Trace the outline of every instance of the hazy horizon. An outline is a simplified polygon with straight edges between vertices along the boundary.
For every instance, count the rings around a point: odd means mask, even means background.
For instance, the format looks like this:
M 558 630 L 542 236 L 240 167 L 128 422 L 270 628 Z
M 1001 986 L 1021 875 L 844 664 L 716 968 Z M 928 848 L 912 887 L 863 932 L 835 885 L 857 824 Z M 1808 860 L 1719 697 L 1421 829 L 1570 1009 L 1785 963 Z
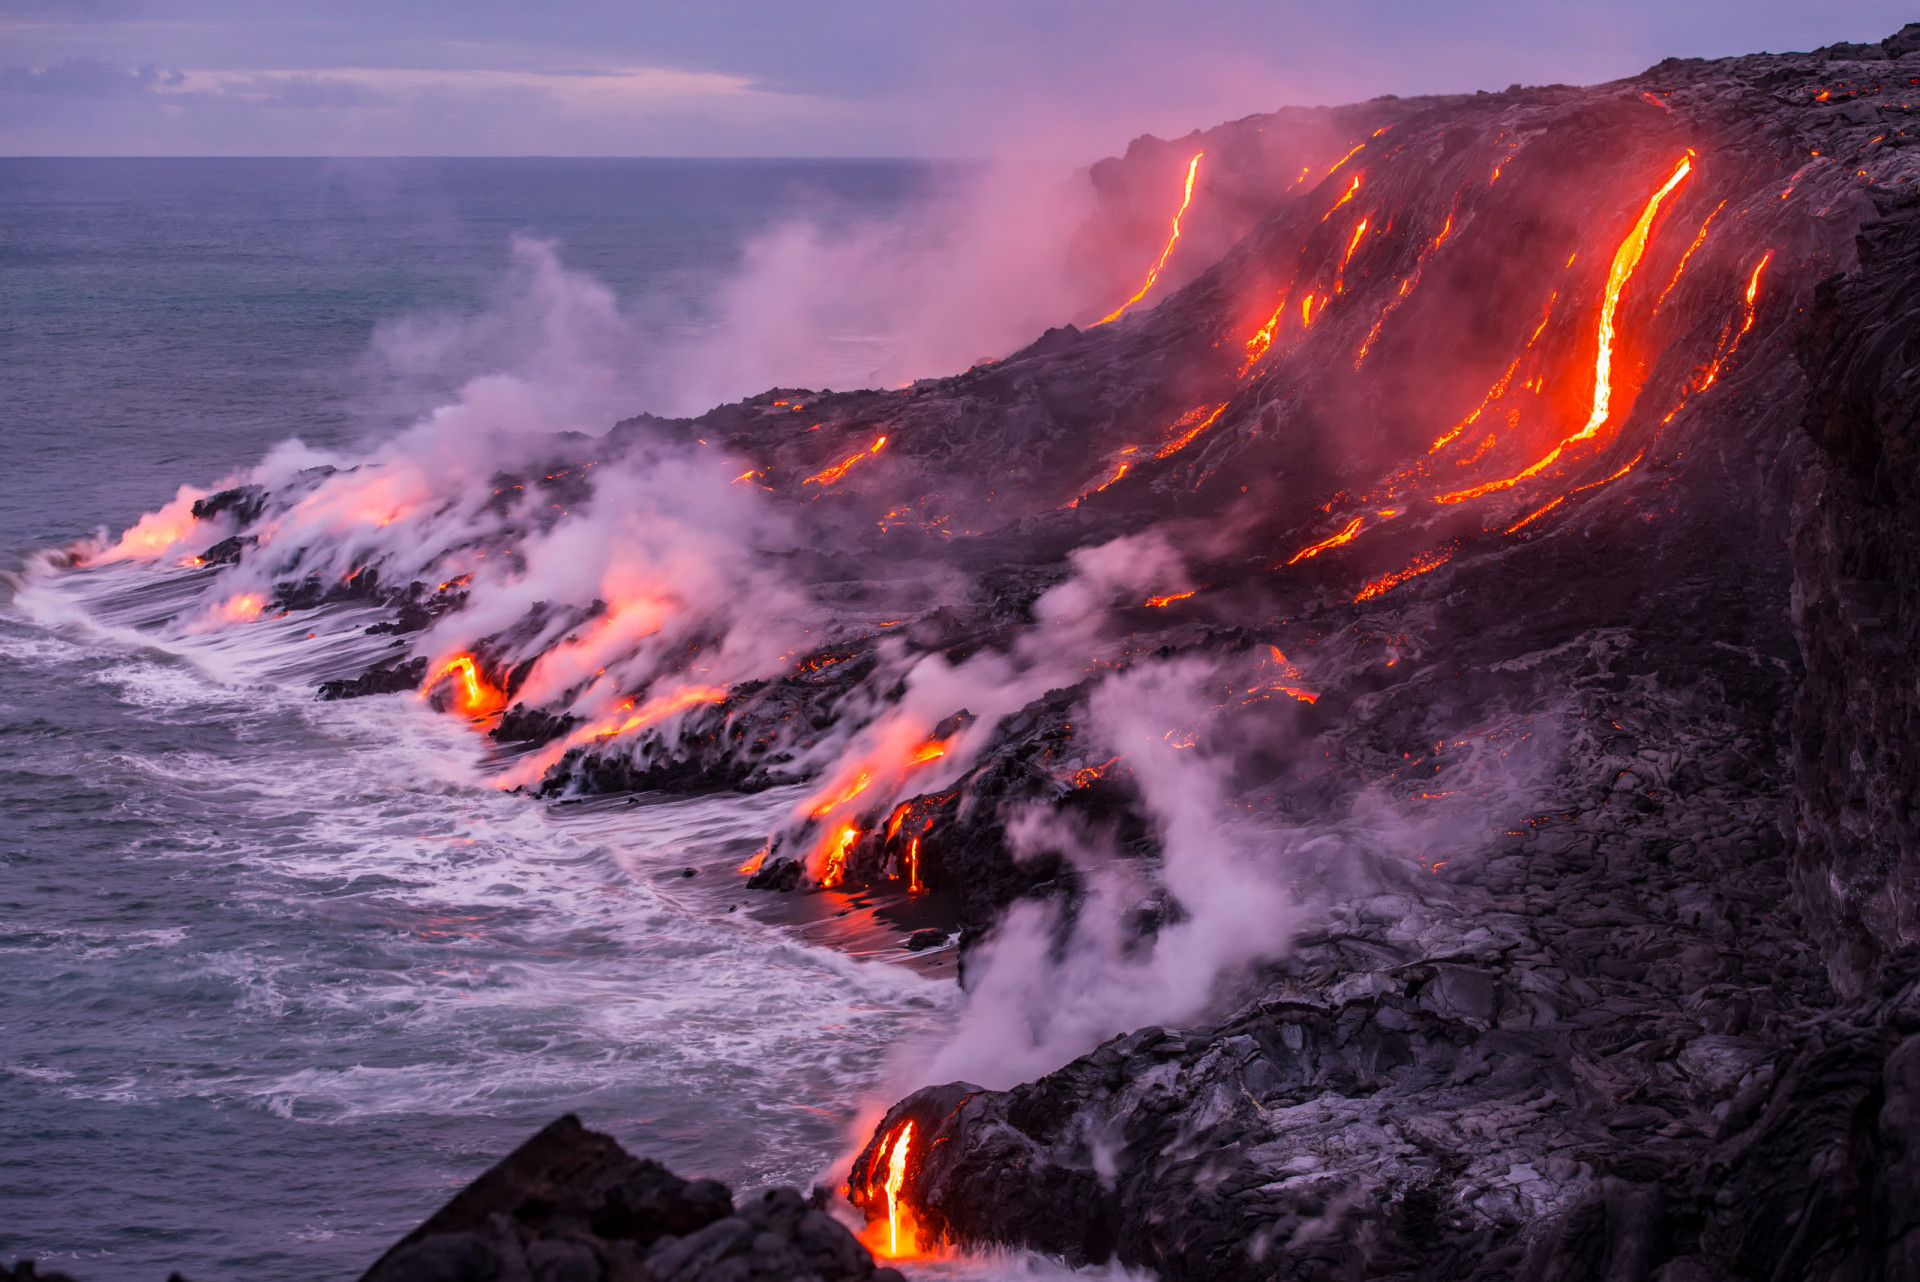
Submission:
M 1792 0 L 1525 4 L 1503 0 L 1436 9 L 1402 0 L 1339 7 L 1223 0 L 1196 11 L 1124 0 L 1061 0 L 1045 5 L 931 3 L 906 11 L 871 0 L 831 0 L 802 10 L 755 0 L 615 6 L 607 0 L 561 0 L 536 12 L 498 3 L 457 6 L 438 0 L 393 7 L 360 0 L 249 5 L 232 0 L 0 0 L 0 153 L 11 157 L 969 159 L 1016 156 L 1081 158 L 1117 150 L 1143 132 L 1171 138 L 1233 118 L 1282 108 L 1550 83 L 1593 84 L 1636 74 L 1665 57 L 1714 57 L 1881 39 L 1920 14 L 1890 0 L 1843 0 L 1816 8 Z

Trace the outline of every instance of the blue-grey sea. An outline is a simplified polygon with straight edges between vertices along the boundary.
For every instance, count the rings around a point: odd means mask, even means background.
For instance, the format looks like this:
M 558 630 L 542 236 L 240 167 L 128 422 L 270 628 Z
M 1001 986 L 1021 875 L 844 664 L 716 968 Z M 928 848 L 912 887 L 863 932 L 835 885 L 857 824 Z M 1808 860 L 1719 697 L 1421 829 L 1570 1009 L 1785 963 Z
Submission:
M 544 1121 L 568 1110 L 686 1174 L 714 1175 L 741 1187 L 809 1179 L 840 1150 L 889 1048 L 948 1017 L 953 986 L 812 944 L 734 907 L 720 876 L 790 798 L 713 798 L 622 810 L 546 810 L 478 781 L 472 737 L 402 696 L 323 705 L 306 681 L 241 648 L 160 644 L 137 626 L 146 602 L 64 596 L 57 582 L 24 594 L 0 587 L 0 1261 L 30 1254 L 87 1282 L 345 1279 Z M 551 242 L 565 268 L 603 285 L 639 336 L 697 335 L 751 237 L 800 211 L 823 225 L 900 215 L 939 175 L 913 162 L 529 160 L 369 161 L 0 159 L 0 569 L 104 527 L 116 532 L 187 484 L 207 485 L 288 437 L 347 451 L 395 430 L 498 352 L 452 351 L 408 363 L 381 336 L 486 316 L 514 286 L 516 235 Z

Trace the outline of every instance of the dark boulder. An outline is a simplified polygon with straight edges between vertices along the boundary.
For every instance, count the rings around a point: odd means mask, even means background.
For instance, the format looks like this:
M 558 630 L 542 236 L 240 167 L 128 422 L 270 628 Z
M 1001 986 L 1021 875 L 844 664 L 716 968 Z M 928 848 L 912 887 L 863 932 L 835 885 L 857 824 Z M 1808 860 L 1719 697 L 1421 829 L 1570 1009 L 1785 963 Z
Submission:
M 555 1121 L 483 1175 L 390 1250 L 365 1274 L 361 1282 L 495 1282 L 720 1282 L 902 1282 L 897 1271 L 878 1268 L 850 1231 L 789 1188 L 773 1189 L 737 1208 L 728 1189 L 714 1180 L 683 1180 L 653 1161 L 635 1158 L 610 1137 L 587 1129 L 571 1114 Z
M 345 678 L 324 682 L 318 689 L 319 698 L 327 701 L 363 697 L 381 694 L 409 692 L 417 689 L 426 676 L 427 659 L 423 656 L 411 659 L 374 666 L 356 678 Z

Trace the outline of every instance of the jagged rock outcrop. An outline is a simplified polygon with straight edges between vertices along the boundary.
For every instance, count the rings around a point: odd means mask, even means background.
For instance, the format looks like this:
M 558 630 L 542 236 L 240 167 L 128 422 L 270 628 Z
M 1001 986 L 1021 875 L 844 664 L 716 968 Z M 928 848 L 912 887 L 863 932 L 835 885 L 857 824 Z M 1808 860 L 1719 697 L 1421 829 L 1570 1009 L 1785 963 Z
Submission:
M 1819 453 L 1799 481 L 1793 538 L 1795 622 L 1808 669 L 1794 705 L 1800 884 L 1832 960 L 1836 983 L 1855 993 L 1873 979 L 1887 954 L 1920 941 L 1920 311 L 1915 308 L 1915 284 L 1920 281 L 1920 200 L 1909 190 L 1880 194 L 1884 217 L 1868 224 L 1860 238 L 1860 270 L 1822 282 L 1800 352 L 1812 385 L 1805 422 Z
M 773 1189 L 741 1205 L 715 1180 L 682 1180 L 656 1163 L 631 1157 L 612 1138 L 586 1129 L 570 1114 L 552 1123 L 487 1172 L 386 1253 L 364 1276 L 363 1282 L 637 1282 L 902 1282 L 896 1270 L 875 1267 L 871 1255 L 845 1227 L 790 1188 Z

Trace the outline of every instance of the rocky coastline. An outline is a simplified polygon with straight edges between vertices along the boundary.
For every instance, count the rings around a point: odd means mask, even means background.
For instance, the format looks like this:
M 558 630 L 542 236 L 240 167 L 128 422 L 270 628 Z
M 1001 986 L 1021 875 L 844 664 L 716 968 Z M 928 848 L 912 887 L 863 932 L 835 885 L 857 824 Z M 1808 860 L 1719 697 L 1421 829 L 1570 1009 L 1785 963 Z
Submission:
M 1262 818 L 1294 908 L 1263 953 L 1219 973 L 1205 1019 L 1126 1029 L 1021 1085 L 935 1082 L 893 1105 L 852 1162 L 844 1194 L 872 1220 L 906 1207 L 924 1244 L 1007 1246 L 1150 1269 L 1167 1282 L 1268 1278 L 1679 1281 L 1920 1278 L 1920 319 L 1920 23 L 1878 44 L 1661 64 L 1634 79 L 1249 118 L 1190 141 L 1225 165 L 1213 231 L 1190 242 L 1166 297 L 1112 322 L 1063 325 L 1007 358 L 894 392 L 779 389 L 691 420 L 631 419 L 602 440 L 555 443 L 552 466 L 494 489 L 587 503 L 589 468 L 663 440 L 724 450 L 794 523 L 780 571 L 848 622 L 779 675 L 728 684 L 631 734 L 581 738 L 571 705 L 520 698 L 538 661 L 608 609 L 543 603 L 471 646 L 466 674 L 501 694 L 490 734 L 503 751 L 553 750 L 526 792 L 544 798 L 820 783 L 826 753 L 906 704 L 912 662 L 1014 674 L 916 727 L 913 762 L 877 764 L 774 835 L 742 875 L 761 894 L 928 895 L 979 960 L 1015 906 L 1045 909 L 1066 939 L 1110 867 L 1153 880 L 1178 839 L 1150 779 L 1089 728 L 1089 705 L 1112 674 L 1192 660 L 1214 720 L 1181 743 L 1222 762 L 1223 795 Z M 366 1279 L 891 1278 L 814 1195 L 780 1189 L 739 1207 L 718 1184 L 683 1181 L 565 1118 L 541 1133 L 374 1264 Z M 309 576 L 292 560 L 273 604 L 291 611 L 349 598 L 387 610 L 392 652 L 324 697 L 376 696 L 436 679 L 409 641 L 468 607 L 464 587 Z M 1177 549 L 1180 579 L 1118 580 L 1099 633 L 1068 631 L 1059 602 L 1089 577 L 1088 548 Z M 1110 201 L 1086 251 L 1144 234 L 1135 207 L 1188 147 L 1146 141 L 1095 173 Z M 217 495 L 205 515 L 221 563 L 249 566 L 255 528 L 323 479 L 301 478 L 285 492 Z M 1195 910 L 1159 886 L 1125 917 L 1131 953 L 1147 956 Z M 1535 442 L 1528 425 L 1565 413 L 1547 374 L 1586 361 L 1570 429 Z M 1104 857 L 1020 835 L 1036 812 L 1097 837 Z M 965 743 L 970 756 L 934 789 L 910 772 Z

